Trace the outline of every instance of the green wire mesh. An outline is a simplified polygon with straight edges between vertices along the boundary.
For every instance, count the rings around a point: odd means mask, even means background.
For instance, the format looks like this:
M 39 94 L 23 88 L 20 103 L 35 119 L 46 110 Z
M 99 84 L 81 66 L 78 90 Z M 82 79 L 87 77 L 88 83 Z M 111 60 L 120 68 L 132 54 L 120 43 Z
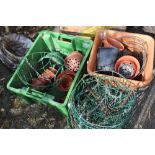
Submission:
M 57 69 L 57 73 L 55 74 L 54 78 L 53 78 L 46 84 L 42 86 L 37 87 L 37 89 L 42 90 L 46 90 L 47 92 L 47 89 L 57 87 L 57 85 L 61 82 L 58 80 L 56 80 L 57 75 L 61 72 L 65 70 L 64 61 L 64 56 L 58 52 L 54 51 L 52 52 L 39 52 L 33 53 L 26 57 L 25 59 L 25 63 L 24 65 L 17 74 L 20 80 L 23 84 L 23 87 L 33 87 L 32 84 L 32 80 L 39 77 L 44 71 L 50 67 L 55 67 L 53 68 Z M 26 70 L 25 68 L 26 66 Z
M 118 81 L 112 76 L 111 77 L 103 76 L 102 77 L 94 75 L 84 75 L 75 88 L 69 102 L 70 122 L 72 127 L 75 128 L 89 128 L 87 129 L 96 128 L 123 128 L 129 119 L 133 109 L 135 105 L 135 94 L 133 90 L 122 83 Z

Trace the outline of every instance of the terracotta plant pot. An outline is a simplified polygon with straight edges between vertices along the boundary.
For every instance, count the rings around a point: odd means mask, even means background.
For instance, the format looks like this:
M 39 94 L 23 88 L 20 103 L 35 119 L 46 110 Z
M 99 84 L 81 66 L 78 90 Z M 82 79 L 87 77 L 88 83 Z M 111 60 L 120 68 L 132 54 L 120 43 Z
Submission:
M 72 71 L 67 71 L 69 70 L 65 71 L 59 74 L 57 78 L 59 85 L 58 83 L 58 88 L 62 91 L 68 91 L 69 90 L 75 76 L 75 73 Z
M 75 51 L 73 52 L 68 56 L 65 58 L 65 62 L 64 60 L 66 67 L 67 65 L 68 70 L 72 71 L 76 71 L 75 72 L 79 69 L 81 61 L 82 61 L 83 57 L 83 55 L 79 52 Z
M 125 77 L 129 79 L 131 79 L 135 77 L 139 74 L 140 68 L 140 64 L 139 62 L 135 57 L 131 56 L 123 56 L 117 60 L 115 64 L 115 71 L 121 74 Z
M 43 86 L 49 82 L 52 78 L 54 78 L 57 71 L 55 68 L 51 67 L 49 67 L 49 68 L 45 70 L 42 74 L 38 76 L 38 78 L 33 79 L 32 82 L 32 86 L 35 87 Z
M 129 36 L 129 37 L 134 36 L 135 36 L 144 40 L 146 44 L 147 48 L 147 60 L 144 69 L 141 74 L 141 78 L 138 80 L 132 80 L 128 79 L 129 82 L 132 83 L 131 87 L 133 87 L 135 89 L 148 86 L 152 80 L 153 76 L 153 70 L 154 52 L 154 39 L 151 37 L 147 35 L 138 34 L 134 33 L 123 32 L 110 30 L 106 30 L 108 37 L 115 38 L 113 39 L 118 39 L 122 37 Z M 105 31 L 101 31 L 97 33 L 95 38 L 94 43 L 92 50 L 90 54 L 89 60 L 87 64 L 87 69 L 88 73 L 92 75 L 96 74 L 98 75 L 100 75 L 96 73 L 95 74 L 96 69 L 97 51 L 98 47 L 100 47 L 101 43 L 100 34 L 105 32 Z M 118 77 L 114 77 L 118 80 L 122 82 L 126 82 L 126 80 L 122 78 Z M 101 75 L 99 76 L 103 76 L 103 74 L 100 74 Z

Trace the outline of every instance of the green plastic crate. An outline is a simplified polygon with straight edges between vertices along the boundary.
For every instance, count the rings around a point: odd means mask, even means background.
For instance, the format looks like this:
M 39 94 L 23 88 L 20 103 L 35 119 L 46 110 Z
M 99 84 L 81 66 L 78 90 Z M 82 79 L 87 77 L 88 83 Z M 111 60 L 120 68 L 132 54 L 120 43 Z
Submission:
M 61 112 L 67 116 L 68 116 L 67 105 L 69 99 L 73 89 L 75 85 L 79 80 L 83 74 L 86 70 L 86 62 L 90 52 L 93 43 L 90 39 L 77 36 L 63 34 L 45 30 L 40 32 L 38 36 L 32 46 L 27 53 L 18 66 L 18 67 L 9 81 L 7 85 L 7 88 L 20 96 L 24 99 L 31 101 L 36 101 L 40 103 L 55 107 Z M 21 71 L 25 73 L 25 77 L 27 74 L 26 58 L 31 54 L 37 53 L 39 51 L 46 51 L 51 52 L 49 51 L 54 48 L 55 48 L 56 51 L 57 50 L 62 49 L 62 54 L 66 56 L 76 49 L 77 51 L 81 52 L 84 56 L 79 69 L 76 74 L 69 91 L 68 92 L 65 100 L 64 103 L 61 103 L 54 101 L 50 94 L 42 92 L 37 90 L 31 89 L 31 88 L 27 86 L 25 87 L 22 82 L 18 75 Z M 34 64 L 38 62 L 39 58 L 36 55 Z

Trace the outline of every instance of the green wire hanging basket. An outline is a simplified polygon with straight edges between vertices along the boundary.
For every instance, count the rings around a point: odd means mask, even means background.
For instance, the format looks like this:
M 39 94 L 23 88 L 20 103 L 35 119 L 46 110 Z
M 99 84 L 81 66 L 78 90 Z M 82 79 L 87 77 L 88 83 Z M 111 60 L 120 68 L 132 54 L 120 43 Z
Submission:
M 22 71 L 17 73 L 17 74 L 20 80 L 23 84 L 24 86 L 28 86 L 33 88 L 33 79 L 38 78 L 45 70 L 50 68 L 51 66 L 55 71 L 56 72 L 55 74 L 51 80 L 45 85 L 37 86 L 36 88 L 40 90 L 44 90 L 48 88 L 55 87 L 60 83 L 58 82 L 60 81 L 56 80 L 56 76 L 61 72 L 65 70 L 64 60 L 62 55 L 58 52 L 53 51 L 53 53 L 45 52 L 38 52 L 30 54 L 26 59 L 25 64 L 26 62 L 26 73 L 24 70 L 20 70 Z M 38 57 L 40 58 L 39 61 L 35 61 Z M 45 77 L 41 80 L 46 80 L 46 77 Z M 27 76 L 24 75 L 28 74 L 27 75 Z
M 69 104 L 69 111 L 70 115 L 69 120 L 72 128 L 86 128 L 90 129 L 97 128 L 97 129 L 104 128 L 121 128 L 125 127 L 126 124 L 130 118 L 130 117 L 135 106 L 135 94 L 133 90 L 122 83 L 118 81 L 112 76 L 111 77 L 103 76 L 102 77 L 94 75 L 84 75 L 75 88 L 70 99 Z

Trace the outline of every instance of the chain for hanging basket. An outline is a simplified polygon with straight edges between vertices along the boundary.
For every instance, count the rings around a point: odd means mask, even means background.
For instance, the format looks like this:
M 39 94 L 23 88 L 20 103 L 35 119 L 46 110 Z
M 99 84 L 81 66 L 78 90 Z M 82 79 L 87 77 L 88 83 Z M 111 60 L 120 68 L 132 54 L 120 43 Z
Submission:
M 75 88 L 72 94 L 69 104 L 70 119 L 72 127 L 75 128 L 120 128 L 124 127 L 130 117 L 130 116 L 135 105 L 135 94 L 133 90 L 122 83 L 116 80 L 113 76 L 109 77 L 105 76 L 89 75 L 84 75 Z

